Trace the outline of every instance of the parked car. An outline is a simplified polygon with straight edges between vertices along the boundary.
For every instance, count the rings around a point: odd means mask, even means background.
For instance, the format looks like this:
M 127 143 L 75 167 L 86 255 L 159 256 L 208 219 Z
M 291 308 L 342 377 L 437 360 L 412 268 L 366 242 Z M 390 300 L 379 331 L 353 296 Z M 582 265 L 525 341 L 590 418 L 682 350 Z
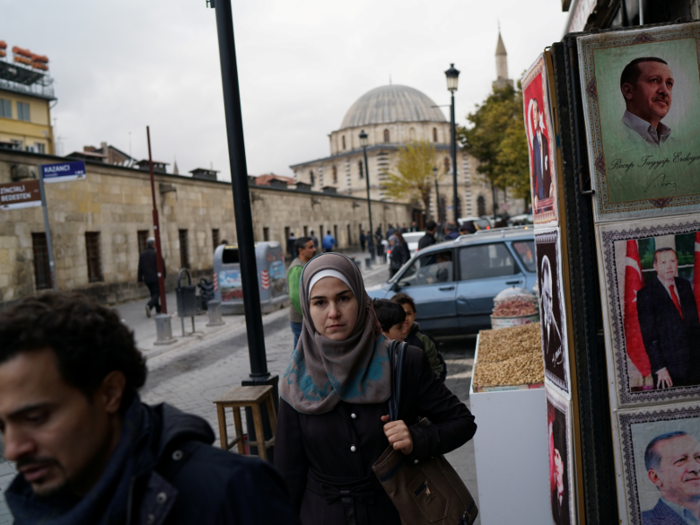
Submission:
M 489 230 L 493 227 L 492 221 L 487 217 L 470 216 L 459 218 L 458 221 L 460 226 L 466 222 L 472 221 L 476 227 L 478 231 Z
M 533 215 L 531 214 L 522 214 L 511 217 L 508 221 L 509 226 L 531 226 L 534 224 Z
M 403 292 L 411 296 L 416 303 L 418 314 L 416 319 L 425 331 L 435 333 L 470 333 L 489 328 L 494 296 L 511 285 L 532 290 L 536 282 L 536 262 L 533 230 L 518 229 L 514 230 L 496 230 L 473 235 L 463 236 L 456 240 L 433 245 L 418 252 L 386 283 L 368 288 L 367 292 L 371 298 L 391 298 L 395 293 Z

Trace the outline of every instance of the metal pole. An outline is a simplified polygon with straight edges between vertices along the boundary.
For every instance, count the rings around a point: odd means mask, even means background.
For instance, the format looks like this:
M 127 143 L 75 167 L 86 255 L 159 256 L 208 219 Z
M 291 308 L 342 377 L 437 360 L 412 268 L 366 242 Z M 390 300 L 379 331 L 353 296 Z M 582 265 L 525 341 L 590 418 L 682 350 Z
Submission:
M 235 218 L 240 260 L 240 264 L 251 372 L 251 379 L 258 378 L 264 379 L 270 376 L 267 365 L 260 301 L 252 219 L 243 130 L 231 4 L 231 0 L 216 0 L 215 8 L 221 68 L 231 175 Z
M 167 314 L 167 307 L 165 291 L 163 259 L 161 245 L 158 210 L 157 209 L 155 189 L 153 165 L 151 152 L 150 129 L 147 125 L 147 137 L 149 161 L 149 169 L 152 194 L 153 212 L 153 220 L 157 254 L 156 257 L 161 307 L 161 314 Z
M 643 0 L 639 0 L 638 6 L 639 12 L 639 26 L 644 25 L 643 6 Z
M 39 181 L 40 193 L 45 225 L 45 234 L 47 245 L 48 259 L 49 257 L 50 276 L 53 290 L 56 292 L 58 291 L 57 283 L 55 273 L 55 267 L 53 255 L 52 242 L 47 208 L 47 204 L 44 185 L 43 168 L 41 165 L 39 168 Z
M 458 203 L 457 178 L 456 147 L 456 136 L 455 113 L 454 91 L 451 91 L 451 150 L 453 173 L 453 201 L 454 221 L 457 226 L 458 222 L 459 216 Z
M 376 255 L 375 257 L 376 249 L 375 245 L 376 240 L 374 236 L 374 232 L 372 218 L 370 195 L 370 188 L 369 175 L 367 155 L 366 150 L 366 146 L 363 146 L 364 159 L 365 167 L 366 189 L 367 193 L 367 200 L 369 220 L 370 236 L 371 245 L 370 250 L 370 256 L 373 263 L 376 261 Z
M 439 222 L 439 193 L 438 189 L 437 172 L 437 168 L 434 168 L 433 170 L 435 186 L 436 194 L 436 211 L 435 216 L 434 218 L 435 222 Z

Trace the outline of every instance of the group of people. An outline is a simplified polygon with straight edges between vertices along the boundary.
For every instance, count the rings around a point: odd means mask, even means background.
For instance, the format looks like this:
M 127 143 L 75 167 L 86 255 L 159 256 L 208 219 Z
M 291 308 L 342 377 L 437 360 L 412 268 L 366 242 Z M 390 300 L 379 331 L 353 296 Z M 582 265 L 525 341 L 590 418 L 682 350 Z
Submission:
M 477 427 L 467 407 L 444 386 L 445 367 L 433 341 L 415 323 L 416 305 L 408 295 L 398 294 L 390 300 L 370 301 L 359 268 L 346 256 L 336 253 L 317 254 L 313 239 L 306 237 L 295 240 L 296 255 L 287 276 L 298 284 L 291 294 L 296 317 L 290 316 L 295 343 L 281 381 L 274 465 L 213 447 L 215 436 L 207 421 L 163 403 L 152 407 L 142 402 L 138 392 L 148 375 L 145 359 L 135 344 L 133 334 L 114 311 L 80 294 L 51 292 L 24 300 L 0 314 L 0 424 L 5 458 L 16 463 L 18 474 L 4 494 L 16 524 L 234 524 L 401 524 L 400 514 L 371 468 L 389 445 L 414 463 L 455 449 L 473 437 Z M 406 341 L 399 418 L 390 422 L 387 405 L 392 391 L 389 349 L 391 339 Z M 431 426 L 417 425 L 419 417 L 428 417 Z

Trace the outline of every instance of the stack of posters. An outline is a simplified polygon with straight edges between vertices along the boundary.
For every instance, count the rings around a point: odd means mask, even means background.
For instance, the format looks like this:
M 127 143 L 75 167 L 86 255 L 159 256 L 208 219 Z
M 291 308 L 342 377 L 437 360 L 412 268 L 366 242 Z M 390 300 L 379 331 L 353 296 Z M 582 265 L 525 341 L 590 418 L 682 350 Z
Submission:
M 594 205 L 601 293 L 603 303 L 606 349 L 620 519 L 623 524 L 699 523 L 700 513 L 700 211 L 700 24 L 695 23 L 598 34 L 578 38 L 580 74 Z
M 539 56 L 522 79 L 524 114 L 529 153 L 533 215 L 535 226 L 535 236 L 542 345 L 542 354 L 544 362 L 549 454 L 549 486 L 552 520 L 557 525 L 568 525 L 576 523 L 576 501 L 573 481 L 574 477 L 570 360 L 568 342 L 560 223 L 562 207 L 558 204 L 561 184 L 556 146 L 556 131 L 553 124 L 547 53 Z

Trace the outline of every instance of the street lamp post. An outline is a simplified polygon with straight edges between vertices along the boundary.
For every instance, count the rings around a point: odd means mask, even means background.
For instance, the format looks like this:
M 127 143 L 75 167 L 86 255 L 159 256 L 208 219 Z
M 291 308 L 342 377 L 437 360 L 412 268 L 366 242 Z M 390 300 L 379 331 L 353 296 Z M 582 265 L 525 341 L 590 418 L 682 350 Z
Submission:
M 451 151 L 453 175 L 453 202 L 454 220 L 455 224 L 458 224 L 459 212 L 457 204 L 458 200 L 457 183 L 456 143 L 455 107 L 454 94 L 458 87 L 458 79 L 460 72 L 454 68 L 454 64 L 452 63 L 450 68 L 445 72 L 447 83 L 447 88 L 451 93 Z
M 434 180 L 435 184 L 436 198 L 436 211 L 435 216 L 434 218 L 435 222 L 439 222 L 439 194 L 438 187 L 437 174 L 438 170 L 437 166 L 434 166 L 433 169 Z
M 376 261 L 374 244 L 375 240 L 372 219 L 370 195 L 370 188 L 368 164 L 366 150 L 368 142 L 368 136 L 363 129 L 359 135 L 361 145 L 363 149 L 365 169 L 365 173 L 367 196 L 367 201 L 369 220 L 369 225 L 370 233 L 368 246 L 372 262 Z

